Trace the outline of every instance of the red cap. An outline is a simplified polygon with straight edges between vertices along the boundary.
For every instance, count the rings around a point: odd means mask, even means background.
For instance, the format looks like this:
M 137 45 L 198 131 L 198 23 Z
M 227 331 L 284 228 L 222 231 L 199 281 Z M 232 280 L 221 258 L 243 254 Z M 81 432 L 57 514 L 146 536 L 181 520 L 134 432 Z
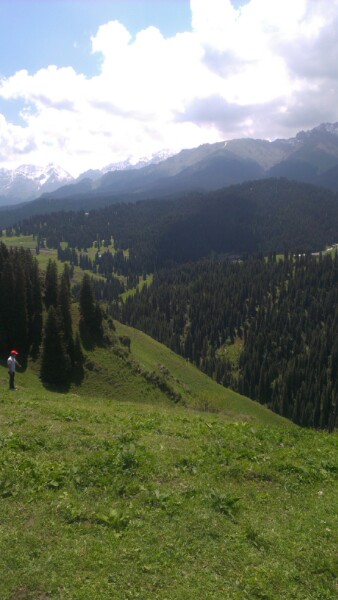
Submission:
M 18 355 L 19 353 L 15 350 L 11 350 L 11 354 L 13 354 Z

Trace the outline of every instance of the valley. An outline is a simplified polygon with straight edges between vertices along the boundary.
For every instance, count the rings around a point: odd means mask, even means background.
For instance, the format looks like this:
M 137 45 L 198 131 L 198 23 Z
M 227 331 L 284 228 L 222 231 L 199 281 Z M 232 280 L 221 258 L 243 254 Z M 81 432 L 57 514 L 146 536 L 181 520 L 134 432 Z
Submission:
M 337 254 L 338 202 L 336 193 L 307 183 L 268 177 L 210 191 L 179 193 L 157 198 L 101 196 L 41 199 L 0 214 L 1 239 L 0 248 L 0 447 L 0 566 L 6 577 L 0 581 L 0 596 L 9 600 L 116 598 L 175 600 L 206 597 L 222 600 L 261 598 L 293 600 L 331 600 L 336 588 L 335 572 L 337 472 L 338 259 Z M 18 348 L 23 367 L 16 375 L 17 390 L 7 390 L 6 354 L 13 345 Z
M 0 600 L 332 600 L 337 597 L 338 432 L 338 2 L 257 0 L 66 0 L 1 0 L 0 15 Z

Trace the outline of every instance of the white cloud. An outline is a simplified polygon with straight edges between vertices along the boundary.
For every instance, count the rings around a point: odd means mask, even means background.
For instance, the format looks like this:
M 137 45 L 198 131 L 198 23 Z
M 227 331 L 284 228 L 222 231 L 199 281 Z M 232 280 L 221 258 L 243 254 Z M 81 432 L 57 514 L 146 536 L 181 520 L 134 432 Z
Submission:
M 21 156 L 21 162 L 23 162 L 23 157 L 36 149 L 35 144 L 34 136 L 29 129 L 23 129 L 19 126 L 8 123 L 2 114 L 0 114 L 0 161 L 6 162 L 8 158 L 8 152 L 10 152 L 12 148 L 15 148 L 16 155 Z
M 235 136 L 252 135 L 256 137 L 292 136 L 298 129 L 317 125 L 320 120 L 338 120 L 338 110 L 335 99 L 338 91 L 338 76 L 336 62 L 338 47 L 335 34 L 338 23 L 338 0 L 251 0 L 236 10 L 229 0 L 191 0 L 192 30 L 166 39 L 156 27 L 146 28 L 133 37 L 123 24 L 116 21 L 103 24 L 91 39 L 93 53 L 100 57 L 100 71 L 95 77 L 87 77 L 70 67 L 60 68 L 54 65 L 31 74 L 23 70 L 0 82 L 0 96 L 4 101 L 20 100 L 25 102 L 25 109 L 20 113 L 25 125 L 13 125 L 0 115 L 0 159 L 5 163 L 19 164 L 26 152 L 25 162 L 56 162 L 74 174 L 131 156 L 139 157 L 164 148 L 180 149 Z

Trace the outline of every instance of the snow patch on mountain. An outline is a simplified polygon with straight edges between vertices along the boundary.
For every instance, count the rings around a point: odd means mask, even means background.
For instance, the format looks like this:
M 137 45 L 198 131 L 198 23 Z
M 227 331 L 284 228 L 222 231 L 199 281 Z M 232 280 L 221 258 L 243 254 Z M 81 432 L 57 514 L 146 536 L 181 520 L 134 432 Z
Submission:
M 101 173 L 103 174 L 114 171 L 126 170 L 135 169 L 140 169 L 146 166 L 153 164 L 157 164 L 161 162 L 174 155 L 174 153 L 167 150 L 163 150 L 148 156 L 139 158 L 135 158 L 131 156 L 125 160 L 120 162 L 112 163 L 101 169 Z
M 61 186 L 74 181 L 74 178 L 67 172 L 59 166 L 51 164 L 44 166 L 39 166 L 27 164 L 23 164 L 13 170 L 0 168 L 0 194 L 1 204 L 14 204 L 33 199 L 39 196 L 43 193 L 54 191 Z

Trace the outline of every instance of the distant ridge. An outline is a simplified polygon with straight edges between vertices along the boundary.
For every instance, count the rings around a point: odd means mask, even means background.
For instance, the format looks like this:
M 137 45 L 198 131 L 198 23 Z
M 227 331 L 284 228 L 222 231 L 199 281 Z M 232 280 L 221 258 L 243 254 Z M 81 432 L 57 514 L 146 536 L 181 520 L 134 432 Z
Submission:
M 125 164 L 107 169 L 105 174 L 95 180 L 89 178 L 88 185 L 93 192 L 100 193 L 143 195 L 150 197 L 159 196 L 170 193 L 180 193 L 193 190 L 210 191 L 251 180 L 273 177 L 285 177 L 289 179 L 327 187 L 334 191 L 338 191 L 338 123 L 326 123 L 308 131 L 301 131 L 294 138 L 271 141 L 250 138 L 229 140 L 212 144 L 205 144 L 189 150 L 184 150 L 163 160 L 154 160 L 144 166 L 140 163 L 132 168 Z M 69 187 L 60 189 L 48 196 L 60 198 L 81 193 L 81 187 L 76 183 Z
M 224 141 L 213 144 L 205 144 L 193 149 L 186 149 L 172 156 L 165 152 L 135 163 L 128 159 L 122 163 L 109 164 L 104 170 L 88 170 L 75 181 L 69 176 L 65 178 L 66 185 L 58 186 L 55 179 L 48 182 L 44 174 L 41 180 L 45 182 L 40 188 L 40 193 L 44 192 L 26 209 L 22 201 L 17 213 L 5 218 L 4 224 L 34 214 L 63 210 L 77 210 L 103 206 L 115 202 L 133 202 L 144 199 L 172 197 L 192 192 L 207 192 L 242 183 L 275 177 L 281 177 L 294 181 L 308 183 L 338 192 L 338 123 L 326 123 L 308 131 L 301 131 L 294 138 L 271 141 L 247 138 Z M 3 195 L 0 169 L 0 208 L 9 203 Z M 47 184 L 53 186 L 54 191 L 47 193 Z
M 12 170 L 10 169 L 0 168 L 0 206 L 15 205 L 19 203 L 33 200 L 44 194 L 53 192 L 62 187 L 63 195 L 68 189 L 72 190 L 72 185 L 81 193 L 91 190 L 95 181 L 103 177 L 104 174 L 111 172 L 138 169 L 151 164 L 155 164 L 168 158 L 171 154 L 169 151 L 161 151 L 149 157 L 145 157 L 137 161 L 134 160 L 130 157 L 124 161 L 116 163 L 112 163 L 101 169 L 90 169 L 82 174 L 76 179 L 57 165 L 49 164 L 45 166 L 36 166 L 28 164 L 22 165 Z

